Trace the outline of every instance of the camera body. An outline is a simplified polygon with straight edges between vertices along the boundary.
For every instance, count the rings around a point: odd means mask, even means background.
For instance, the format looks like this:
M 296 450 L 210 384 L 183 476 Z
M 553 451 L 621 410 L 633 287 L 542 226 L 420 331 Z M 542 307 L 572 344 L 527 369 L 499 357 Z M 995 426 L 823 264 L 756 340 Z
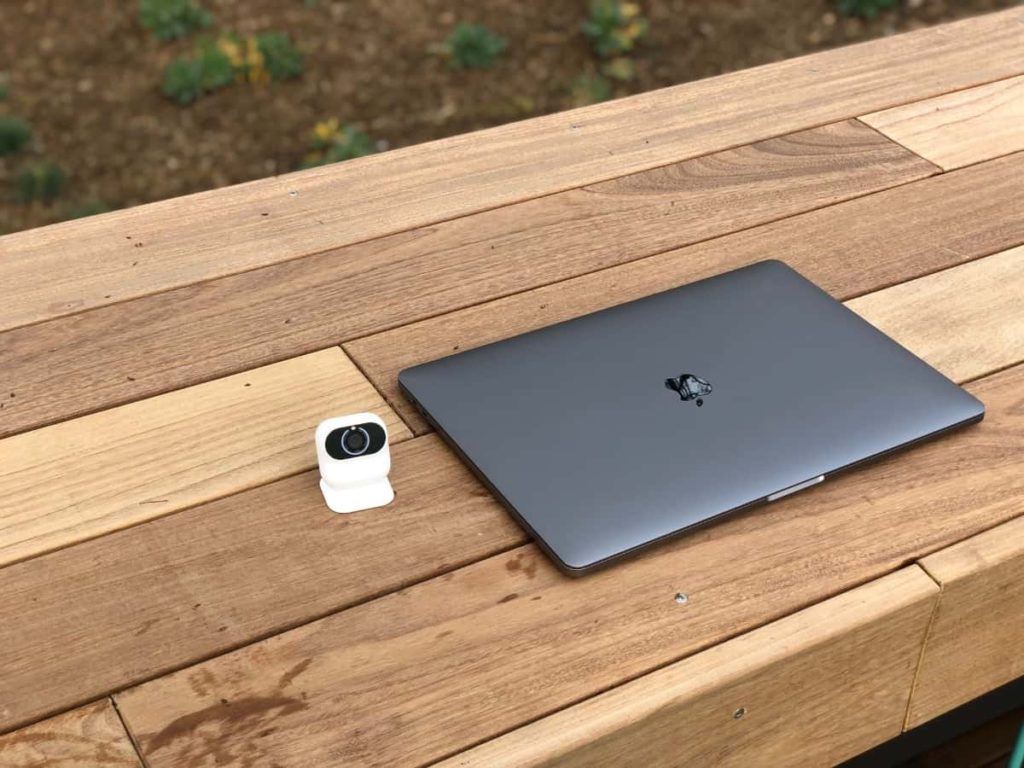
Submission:
M 321 478 L 320 487 L 328 507 L 334 512 L 348 513 L 387 505 L 394 499 L 394 492 L 388 479 L 391 463 L 386 426 L 382 419 L 371 413 L 360 413 L 323 420 L 316 428 L 315 438 Z

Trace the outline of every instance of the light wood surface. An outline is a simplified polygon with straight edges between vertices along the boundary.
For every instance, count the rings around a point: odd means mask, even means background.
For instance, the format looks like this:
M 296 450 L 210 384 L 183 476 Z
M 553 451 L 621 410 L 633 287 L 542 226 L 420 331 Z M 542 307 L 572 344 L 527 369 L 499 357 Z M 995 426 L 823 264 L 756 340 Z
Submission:
M 203 284 L 149 296 L 0 334 L 0 363 L 8 385 L 22 394 L 0 411 L 0 435 L 22 430 L 323 348 L 351 338 L 519 290 L 570 277 L 921 178 L 938 169 L 856 121 L 848 121 L 498 209 L 408 233 Z M 430 290 L 424 290 L 424 274 L 430 274 Z
M 437 768 L 719 768 L 761 766 L 832 766 L 899 734 L 920 650 L 939 589 L 919 567 L 912 566 L 820 603 L 534 723 L 439 764 Z
M 333 515 L 325 509 L 313 470 L 0 570 L 0 616 L 18 616 L 17 621 L 0 622 L 0 648 L 4 649 L 0 677 L 5 713 L 0 719 L 0 732 L 78 702 L 119 689 L 522 544 L 528 537 L 434 435 L 395 445 L 391 478 L 397 501 L 386 509 L 353 515 Z
M 1015 156 L 936 177 L 771 224 L 436 317 L 348 343 L 343 346 L 416 433 L 428 431 L 426 423 L 398 391 L 397 375 L 403 368 L 664 290 L 769 257 L 779 257 L 839 299 L 846 299 L 1024 243 L 1024 216 L 1019 215 L 1020 179 L 1024 171 L 1024 156 Z M 971 301 L 966 292 L 959 300 L 961 307 Z M 992 325 L 1001 319 L 993 313 Z M 1013 300 L 1010 294 L 1001 306 Z
M 1013 520 L 923 559 L 920 563 L 942 588 L 939 605 L 927 639 L 907 719 L 908 728 L 921 724 L 991 690 L 1024 675 L 1024 516 Z M 1006 450 L 1024 451 L 1024 446 L 1010 442 L 1004 446 Z M 1024 406 L 1023 387 L 1018 393 L 1017 409 Z
M 0 315 L 0 328 L 9 328 L 176 287 L 576 187 L 1024 73 L 1020 30 L 1024 9 L 1013 9 L 901 36 L 897 42 L 882 39 L 552 115 L 350 161 L 14 235 L 0 240 L 0 284 L 8 287 Z
M 1024 149 L 1024 77 L 1015 77 L 951 93 L 864 116 L 861 119 L 895 141 L 948 170 Z
M 1013 363 L 1024 361 L 1024 247 L 1018 247 L 852 300 L 847 306 L 954 380 L 962 381 L 984 375 Z
M 400 441 L 410 434 L 341 349 L 334 348 L 4 439 L 0 445 L 0 566 L 126 527 L 316 466 L 312 434 L 317 423 L 328 416 L 370 410 L 379 412 L 387 421 L 392 441 Z
M 278 482 L 43 558 L 0 572 L 0 615 L 34 596 L 33 610 L 14 631 L 0 633 L 0 644 L 22 661 L 0 680 L 0 686 L 18 692 L 16 719 L 23 720 L 58 708 L 70 699 L 107 693 L 388 591 L 525 543 L 526 536 L 434 437 L 396 448 L 393 468 L 398 505 L 379 514 L 341 518 L 325 514 L 313 472 Z M 932 360 L 942 369 L 953 368 L 960 339 L 986 338 L 999 318 L 1010 324 L 1024 315 L 1024 306 L 1001 300 L 1005 291 L 1014 296 L 1012 283 L 992 282 L 977 294 L 993 305 L 1004 305 L 1003 314 L 970 313 L 962 322 L 935 323 L 929 315 L 901 327 L 896 337 L 905 343 L 935 335 L 949 340 L 950 357 Z M 878 292 L 878 311 L 895 302 L 916 300 L 917 292 L 888 289 Z M 1020 359 L 1010 346 L 996 346 L 993 360 L 1000 369 Z M 143 575 L 136 574 L 132 553 L 146 552 L 157 564 Z M 33 672 L 43 657 L 52 674 L 41 684 Z M 929 281 L 947 274 L 949 284 L 958 284 L 955 268 L 924 279 Z M 69 612 L 63 593 L 81 594 Z M 963 378 L 973 378 L 984 370 L 962 367 Z M 90 598 L 92 584 L 104 584 L 102 592 Z M 92 660 L 84 673 L 77 659 Z M 987 259 L 969 265 L 978 269 Z
M 0 766 L 8 768 L 141 768 L 141 764 L 125 730 L 110 701 L 105 699 L 20 730 L 0 736 Z M 5 706 L 0 702 L 0 715 Z
M 531 544 L 347 610 L 120 694 L 116 699 L 152 768 L 180 765 L 214 752 L 227 761 L 306 766 L 419 764 L 444 757 L 900 567 L 912 553 L 926 553 L 1017 516 L 1024 485 L 1024 413 L 1019 406 L 1024 366 L 982 379 L 969 388 L 987 404 L 988 416 L 981 424 L 858 471 L 662 546 L 623 566 L 574 580 L 561 575 Z M 689 595 L 684 606 L 674 600 L 677 592 Z

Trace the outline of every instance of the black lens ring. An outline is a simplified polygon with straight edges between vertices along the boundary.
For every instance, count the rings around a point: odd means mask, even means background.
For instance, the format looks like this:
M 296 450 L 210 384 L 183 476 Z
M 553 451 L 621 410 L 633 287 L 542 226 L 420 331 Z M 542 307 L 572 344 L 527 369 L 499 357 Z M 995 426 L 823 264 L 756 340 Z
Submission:
M 341 449 L 349 456 L 359 456 L 364 454 L 369 449 L 371 441 L 367 430 L 360 426 L 347 428 L 341 437 L 340 444 Z M 361 433 L 364 442 L 361 449 L 356 451 L 351 451 L 347 445 L 348 436 L 354 432 Z

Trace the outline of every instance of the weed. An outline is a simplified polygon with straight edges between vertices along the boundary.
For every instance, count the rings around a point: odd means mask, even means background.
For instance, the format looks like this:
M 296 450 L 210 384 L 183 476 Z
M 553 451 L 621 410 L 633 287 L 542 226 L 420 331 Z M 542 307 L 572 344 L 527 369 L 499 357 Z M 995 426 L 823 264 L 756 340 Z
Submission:
M 603 59 L 627 53 L 633 50 L 637 42 L 647 33 L 649 26 L 647 19 L 641 15 L 641 8 L 635 3 L 618 0 L 591 0 L 589 8 L 589 17 L 582 23 L 582 28 L 594 51 Z
M 625 56 L 619 56 L 604 63 L 601 68 L 602 74 L 611 79 L 622 82 L 626 82 L 632 80 L 635 75 L 635 69 L 634 62 L 629 58 Z
M 836 6 L 840 13 L 846 16 L 854 16 L 871 19 L 876 17 L 882 11 L 896 6 L 898 0 L 836 0 Z
M 169 64 L 165 71 L 162 89 L 165 95 L 184 105 L 191 104 L 205 94 L 226 86 L 235 79 L 235 70 L 230 59 L 216 43 L 204 42 L 193 55 L 179 58 Z
M 212 15 L 193 0 L 139 0 L 139 22 L 160 40 L 168 41 L 184 37 L 196 30 L 210 26 L 212 19 Z
M 0 116 L 0 157 L 16 153 L 24 147 L 31 139 L 31 130 L 29 125 L 19 118 L 11 116 Z
M 60 194 L 66 179 L 64 172 L 53 162 L 44 160 L 34 163 L 23 168 L 17 175 L 15 179 L 16 193 L 17 200 L 23 203 L 42 202 L 51 202 Z
M 612 87 L 609 79 L 600 73 L 586 72 L 576 77 L 571 86 L 571 98 L 574 106 L 584 106 L 608 100 L 612 95 Z
M 433 49 L 448 61 L 449 67 L 453 69 L 486 69 L 492 66 L 507 46 L 507 41 L 482 25 L 459 23 L 440 46 Z
M 317 123 L 313 130 L 311 140 L 312 150 L 304 160 L 303 167 L 308 168 L 351 159 L 375 153 L 377 149 L 371 138 L 363 131 L 349 124 L 341 125 L 337 119 L 333 118 Z
M 75 202 L 69 205 L 63 210 L 63 220 L 69 220 L 83 218 L 108 212 L 112 210 L 110 206 L 99 200 L 87 200 Z
M 287 33 L 277 32 L 267 32 L 256 36 L 254 40 L 255 46 L 262 58 L 262 65 L 273 80 L 285 80 L 300 76 L 304 70 L 303 55 L 292 42 Z

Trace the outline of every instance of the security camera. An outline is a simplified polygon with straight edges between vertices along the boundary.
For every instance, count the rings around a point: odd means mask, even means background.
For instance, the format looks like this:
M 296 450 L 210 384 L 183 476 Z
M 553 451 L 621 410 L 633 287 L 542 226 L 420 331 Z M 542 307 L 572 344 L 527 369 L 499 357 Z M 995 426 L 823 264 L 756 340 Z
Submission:
M 382 419 L 371 413 L 360 413 L 347 416 L 326 419 L 317 426 L 315 435 L 321 480 L 320 487 L 328 507 L 334 512 L 347 513 L 384 506 L 393 500 L 394 492 L 388 479 L 391 464 L 386 427 Z

